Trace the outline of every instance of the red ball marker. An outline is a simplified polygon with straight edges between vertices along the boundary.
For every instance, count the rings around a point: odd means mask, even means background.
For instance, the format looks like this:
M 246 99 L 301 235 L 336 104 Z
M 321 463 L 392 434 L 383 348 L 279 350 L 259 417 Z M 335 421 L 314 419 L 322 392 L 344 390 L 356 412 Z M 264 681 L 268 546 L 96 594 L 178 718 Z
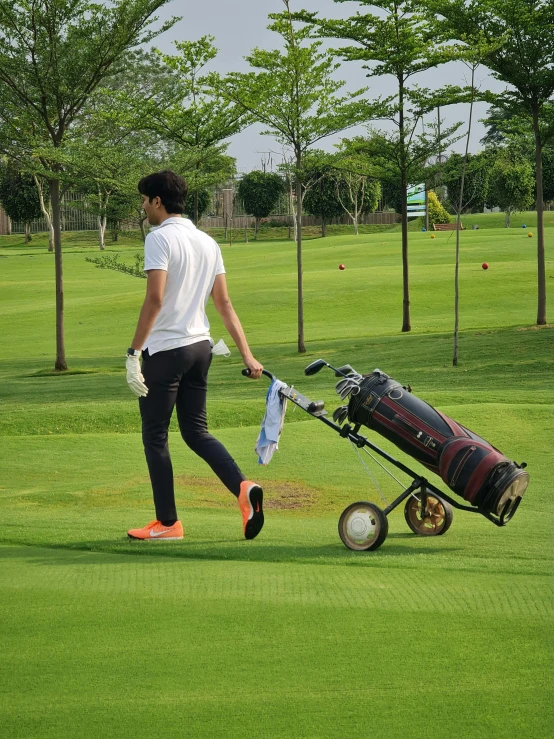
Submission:
M 482 269 L 485 270 L 487 270 L 489 268 L 489 264 L 485 262 L 482 265 Z
M 344 264 L 340 264 L 339 266 L 339 270 L 343 270 L 345 269 L 345 265 Z

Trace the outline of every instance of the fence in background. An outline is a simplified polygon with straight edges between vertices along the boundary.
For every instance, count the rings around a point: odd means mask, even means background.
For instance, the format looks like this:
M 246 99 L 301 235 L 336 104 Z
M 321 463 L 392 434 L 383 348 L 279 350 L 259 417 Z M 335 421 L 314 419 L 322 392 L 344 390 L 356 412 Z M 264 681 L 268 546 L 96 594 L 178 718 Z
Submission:
M 374 213 L 366 214 L 359 217 L 359 225 L 393 225 L 401 220 L 401 215 L 394 212 L 376 212 Z M 204 216 L 201 220 L 201 227 L 206 229 L 217 228 L 223 228 L 231 223 L 221 216 Z M 233 228 L 254 228 L 255 219 L 251 216 L 241 216 L 233 216 L 232 223 Z M 272 215 L 261 222 L 281 223 L 285 226 L 292 222 L 292 217 L 289 215 Z M 303 226 L 319 226 L 322 220 L 317 216 L 303 215 Z M 347 225 L 353 223 L 346 213 L 344 217 L 332 219 L 328 224 L 342 224 Z

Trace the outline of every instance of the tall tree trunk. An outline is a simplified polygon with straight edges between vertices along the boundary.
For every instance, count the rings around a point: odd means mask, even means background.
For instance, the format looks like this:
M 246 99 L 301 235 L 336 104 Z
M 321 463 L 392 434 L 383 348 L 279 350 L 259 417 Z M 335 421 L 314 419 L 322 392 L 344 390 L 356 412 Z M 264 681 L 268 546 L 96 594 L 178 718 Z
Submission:
M 301 151 L 296 151 L 296 165 L 297 169 L 296 180 L 296 225 L 297 247 L 298 292 L 298 353 L 305 353 L 304 328 L 303 293 L 303 276 L 302 253 L 302 192 L 301 169 L 302 162 Z
M 538 104 L 533 107 L 533 124 L 535 137 L 536 155 L 536 181 L 537 203 L 537 251 L 538 285 L 537 325 L 545 325 L 547 321 L 546 318 L 546 291 L 545 268 L 544 229 L 543 175 L 542 160 L 542 144 L 539 125 L 539 107 Z
M 106 221 L 106 217 L 102 215 L 98 215 L 97 219 L 98 223 L 98 232 L 99 246 L 100 250 L 105 250 L 105 239 Z
M 405 141 L 404 110 L 404 80 L 401 76 L 399 79 L 399 125 L 401 168 L 401 188 L 402 204 L 401 209 L 402 219 L 402 254 L 403 276 L 403 311 L 402 332 L 411 332 L 409 277 L 408 246 L 408 232 L 407 181 Z
M 26 244 L 31 243 L 30 222 L 26 221 L 24 225 L 25 242 Z
M 402 203 L 401 211 L 402 245 L 403 288 L 403 313 L 402 332 L 407 332 L 411 331 L 410 307 L 409 279 L 408 244 L 408 222 L 407 199 L 407 188 L 406 173 L 404 168 L 401 173 L 401 181 Z
M 322 216 L 321 223 L 321 233 L 322 237 L 326 237 L 326 231 L 327 225 L 326 220 L 324 216 Z
M 67 370 L 65 347 L 64 324 L 64 305 L 63 282 L 61 226 L 60 187 L 59 180 L 53 179 L 49 181 L 51 197 L 54 235 L 55 271 L 56 301 L 56 354 L 55 369 L 59 371 L 63 371 Z
M 470 108 L 469 121 L 464 160 L 462 171 L 459 202 L 458 206 L 456 228 L 456 244 L 455 267 L 455 315 L 454 338 L 453 366 L 458 366 L 458 349 L 459 327 L 459 264 L 460 244 L 461 222 L 461 215 L 463 207 L 463 199 L 465 180 L 469 150 L 472 122 L 474 98 L 475 66 L 473 66 L 471 83 L 472 85 L 472 94 Z
M 257 217 L 255 217 L 255 226 L 254 239 L 256 242 L 258 238 L 259 222 L 260 219 Z

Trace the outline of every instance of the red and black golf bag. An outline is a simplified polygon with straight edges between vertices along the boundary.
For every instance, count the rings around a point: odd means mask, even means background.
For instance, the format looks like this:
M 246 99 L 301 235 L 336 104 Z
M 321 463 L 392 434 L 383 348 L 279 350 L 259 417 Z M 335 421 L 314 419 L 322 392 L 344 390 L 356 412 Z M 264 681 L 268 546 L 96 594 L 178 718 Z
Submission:
M 410 389 L 377 370 L 371 374 L 363 377 L 352 391 L 347 409 L 348 417 L 352 423 L 366 426 L 390 440 L 402 450 L 440 476 L 452 491 L 480 510 L 499 517 L 506 521 L 513 515 L 528 485 L 529 476 L 523 469 L 524 465 L 519 465 L 505 457 L 500 451 L 483 439 L 412 394 Z

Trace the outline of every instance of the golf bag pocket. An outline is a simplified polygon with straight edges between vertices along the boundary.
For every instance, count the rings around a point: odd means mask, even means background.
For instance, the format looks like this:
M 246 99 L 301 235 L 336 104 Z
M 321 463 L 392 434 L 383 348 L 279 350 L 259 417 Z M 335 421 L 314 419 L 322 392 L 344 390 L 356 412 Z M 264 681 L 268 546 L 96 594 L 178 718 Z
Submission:
M 506 458 L 503 454 L 485 441 L 458 437 L 452 437 L 442 445 L 439 455 L 439 475 L 450 489 L 484 512 L 503 517 L 508 520 L 514 512 L 528 485 L 529 477 L 520 466 Z

